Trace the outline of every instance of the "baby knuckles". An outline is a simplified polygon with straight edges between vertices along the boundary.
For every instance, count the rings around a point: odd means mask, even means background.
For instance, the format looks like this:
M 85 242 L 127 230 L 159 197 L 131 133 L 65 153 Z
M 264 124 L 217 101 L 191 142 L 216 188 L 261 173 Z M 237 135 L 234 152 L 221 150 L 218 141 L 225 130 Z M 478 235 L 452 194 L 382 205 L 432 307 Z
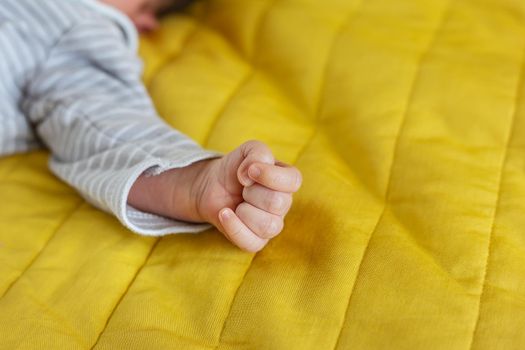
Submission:
M 269 213 L 253 206 L 247 202 L 243 202 L 237 207 L 236 212 L 237 215 L 243 222 L 254 234 L 263 239 L 270 239 L 278 235 L 282 230 L 284 226 L 283 217 Z
M 263 220 L 260 225 L 261 225 L 262 229 L 261 229 L 256 233 L 260 237 L 264 239 L 269 239 L 273 238 L 279 234 L 282 230 L 284 225 L 283 220 L 278 218 L 272 218 L 268 217 Z
M 282 216 L 286 215 L 290 208 L 292 203 L 292 196 L 288 194 L 280 192 L 270 192 L 268 201 L 267 206 L 270 212 L 276 215 Z

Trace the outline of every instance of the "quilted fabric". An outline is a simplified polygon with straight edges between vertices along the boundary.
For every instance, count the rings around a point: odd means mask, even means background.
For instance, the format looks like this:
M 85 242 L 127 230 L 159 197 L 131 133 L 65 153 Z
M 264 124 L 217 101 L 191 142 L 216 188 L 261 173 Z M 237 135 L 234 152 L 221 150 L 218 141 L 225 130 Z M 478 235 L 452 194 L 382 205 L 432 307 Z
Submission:
M 525 3 L 521 0 L 207 0 L 194 7 L 191 14 L 167 17 L 158 33 L 142 40 L 142 54 L 146 61 L 145 80 L 163 118 L 210 149 L 228 152 L 246 140 L 259 139 L 269 144 L 279 159 L 296 165 L 303 172 L 304 184 L 287 219 L 285 230 L 257 255 L 239 251 L 215 230 L 157 238 L 135 236 L 120 226 L 116 219 L 89 206 L 47 171 L 45 151 L 0 159 L 0 347 L 7 349 L 170 349 L 521 349 L 525 347 L 525 62 Z

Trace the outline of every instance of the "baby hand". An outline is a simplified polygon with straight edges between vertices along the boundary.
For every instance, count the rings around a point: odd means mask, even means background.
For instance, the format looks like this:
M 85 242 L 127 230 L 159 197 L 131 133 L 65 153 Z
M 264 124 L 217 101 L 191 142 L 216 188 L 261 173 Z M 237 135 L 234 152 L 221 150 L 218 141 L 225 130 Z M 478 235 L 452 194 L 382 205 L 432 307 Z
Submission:
M 272 238 L 279 234 L 283 230 L 284 218 L 292 205 L 292 194 L 300 188 L 302 180 L 301 174 L 297 168 L 275 160 L 272 153 L 266 145 L 257 141 L 250 141 L 245 143 L 232 152 L 222 158 L 212 160 L 204 173 L 205 175 L 201 180 L 201 191 L 199 197 L 198 210 L 202 217 L 213 224 L 234 244 L 247 252 L 256 252 L 262 249 L 268 242 Z

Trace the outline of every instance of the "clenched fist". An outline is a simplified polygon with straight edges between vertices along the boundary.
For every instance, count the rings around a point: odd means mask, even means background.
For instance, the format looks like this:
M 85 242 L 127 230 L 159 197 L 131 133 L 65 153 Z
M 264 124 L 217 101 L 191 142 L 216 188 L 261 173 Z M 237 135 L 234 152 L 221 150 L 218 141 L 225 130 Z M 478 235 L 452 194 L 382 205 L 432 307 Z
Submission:
M 301 187 L 302 177 L 298 169 L 275 160 L 271 151 L 265 144 L 257 141 L 248 141 L 230 153 L 221 158 L 201 161 L 184 168 L 170 170 L 154 177 L 140 177 L 133 186 L 128 201 L 132 205 L 139 209 L 185 221 L 198 222 L 209 222 L 215 226 L 234 244 L 247 252 L 256 252 L 262 249 L 270 240 L 282 231 L 285 217 L 292 203 L 292 194 Z M 166 194 L 160 201 L 154 194 Z
M 251 141 L 244 144 L 224 157 L 210 162 L 208 171 L 204 173 L 205 177 L 198 206 L 206 221 L 214 225 L 233 243 L 242 249 L 252 252 L 258 251 L 264 247 L 270 239 L 282 232 L 284 217 L 288 212 L 292 203 L 292 194 L 300 188 L 302 179 L 300 172 L 295 168 L 276 161 L 268 147 L 261 142 Z

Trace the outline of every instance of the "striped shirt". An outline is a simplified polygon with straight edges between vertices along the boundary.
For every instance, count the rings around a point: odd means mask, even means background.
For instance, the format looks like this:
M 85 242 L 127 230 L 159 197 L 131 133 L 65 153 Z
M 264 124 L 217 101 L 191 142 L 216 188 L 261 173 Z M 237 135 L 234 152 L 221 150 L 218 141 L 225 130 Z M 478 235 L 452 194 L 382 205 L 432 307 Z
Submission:
M 205 150 L 192 140 L 168 125 L 159 117 L 141 81 L 142 64 L 136 53 L 137 45 L 137 33 L 132 23 L 124 14 L 96 0 L 0 0 L 0 155 L 14 154 L 45 146 L 51 151 L 50 168 L 58 177 L 78 190 L 85 199 L 100 209 L 114 214 L 124 226 L 139 234 L 156 236 L 181 232 L 199 232 L 211 226 L 207 224 L 195 224 L 178 221 L 143 212 L 126 204 L 131 186 L 142 173 L 154 175 L 173 168 L 183 167 L 197 161 L 217 157 L 219 153 Z

